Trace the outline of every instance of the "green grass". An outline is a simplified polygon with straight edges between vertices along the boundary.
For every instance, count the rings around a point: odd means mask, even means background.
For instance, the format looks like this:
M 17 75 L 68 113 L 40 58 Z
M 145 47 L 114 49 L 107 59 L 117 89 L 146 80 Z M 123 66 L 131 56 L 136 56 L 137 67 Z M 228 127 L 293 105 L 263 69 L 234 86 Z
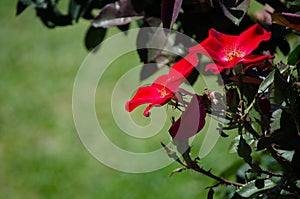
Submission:
M 204 187 L 211 185 L 211 181 L 204 176 L 191 172 L 185 172 L 169 177 L 170 172 L 179 165 L 175 163 L 161 170 L 144 174 L 129 174 L 116 171 L 105 166 L 93 158 L 83 146 L 76 131 L 72 116 L 72 92 L 74 79 L 81 63 L 87 54 L 83 45 L 83 39 L 89 24 L 83 21 L 71 27 L 48 29 L 42 25 L 31 8 L 27 9 L 20 17 L 15 16 L 15 1 L 4 0 L 0 8 L 0 32 L 1 50 L 0 59 L 1 63 L 0 82 L 1 91 L 0 95 L 0 198 L 8 198 L 12 199 L 23 198 L 104 198 L 129 199 L 150 198 L 170 198 L 174 199 L 191 198 L 203 198 L 207 192 Z M 226 153 L 227 147 L 227 141 L 222 138 L 209 156 L 201 161 L 206 168 L 213 168 L 214 172 L 219 173 L 228 166 L 234 158 Z M 131 142 L 125 139 L 110 115 L 103 125 L 111 131 L 111 135 L 120 146 L 127 146 L 132 149 Z M 110 112 L 107 106 L 100 106 L 102 102 L 98 101 L 97 109 L 103 113 Z M 151 142 L 151 146 L 144 141 L 146 147 L 158 148 L 160 139 Z M 110 92 L 108 88 L 115 81 L 113 77 L 106 80 L 107 96 Z M 133 54 L 131 62 L 137 64 L 138 58 Z M 204 135 L 199 135 L 196 142 L 200 144 Z M 110 73 L 119 73 L 118 68 Z M 119 67 L 122 67 L 122 63 L 118 62 Z M 141 149 L 143 144 L 138 144 Z

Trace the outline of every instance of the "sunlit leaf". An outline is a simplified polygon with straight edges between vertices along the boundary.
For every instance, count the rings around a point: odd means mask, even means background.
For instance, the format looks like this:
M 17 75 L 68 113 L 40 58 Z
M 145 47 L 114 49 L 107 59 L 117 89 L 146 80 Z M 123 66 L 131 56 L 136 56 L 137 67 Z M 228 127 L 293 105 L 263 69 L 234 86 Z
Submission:
M 240 136 L 240 138 L 237 151 L 239 156 L 243 158 L 249 157 L 252 151 L 251 147 L 250 146 L 242 136 Z
M 264 191 L 272 188 L 276 186 L 276 184 L 272 181 L 268 179 L 264 181 L 264 187 L 260 189 L 255 186 L 255 181 L 252 181 L 247 184 L 239 189 L 236 193 L 240 196 L 243 197 L 248 198 L 256 194 L 258 194 Z
M 274 77 L 275 71 L 273 70 L 263 81 L 260 85 L 258 91 L 258 93 L 262 93 L 265 92 L 268 87 L 273 83 L 274 79 Z

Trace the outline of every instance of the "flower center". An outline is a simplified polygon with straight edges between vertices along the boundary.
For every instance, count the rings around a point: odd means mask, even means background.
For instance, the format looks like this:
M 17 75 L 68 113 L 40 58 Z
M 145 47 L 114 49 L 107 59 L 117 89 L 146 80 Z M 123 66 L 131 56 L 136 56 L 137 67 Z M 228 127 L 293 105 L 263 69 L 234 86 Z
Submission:
M 242 52 L 235 49 L 234 50 L 226 51 L 225 55 L 226 53 L 226 58 L 229 62 L 230 61 L 234 58 L 240 58 L 244 56 L 244 52 L 243 54 Z
M 168 94 L 165 88 L 163 88 L 159 90 L 159 92 L 163 98 L 164 97 L 168 95 Z

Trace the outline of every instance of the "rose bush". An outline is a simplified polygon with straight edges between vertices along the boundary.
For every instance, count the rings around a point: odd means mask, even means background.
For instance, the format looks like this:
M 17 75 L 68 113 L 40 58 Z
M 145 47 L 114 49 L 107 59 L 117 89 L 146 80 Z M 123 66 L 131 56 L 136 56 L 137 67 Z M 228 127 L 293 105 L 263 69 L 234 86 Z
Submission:
M 219 190 L 221 198 L 299 198 L 300 192 L 300 65 L 300 47 L 299 43 L 300 5 L 299 0 L 259 0 L 255 1 L 245 0 L 236 1 L 204 0 L 181 1 L 157 0 L 152 1 L 140 0 L 91 0 L 87 1 L 71 0 L 66 15 L 58 9 L 58 1 L 42 0 L 19 0 L 17 4 L 17 15 L 21 14 L 28 6 L 33 6 L 42 22 L 49 28 L 70 25 L 82 18 L 92 21 L 86 34 L 85 45 L 89 51 L 101 43 L 108 28 L 116 26 L 122 31 L 128 30 L 130 23 L 135 21 L 139 27 L 162 27 L 184 33 L 198 42 L 195 46 L 183 46 L 165 30 L 168 39 L 165 43 L 179 50 L 177 55 L 158 49 L 139 49 L 139 43 L 159 42 L 158 32 L 147 32 L 148 38 L 137 37 L 137 49 L 141 62 L 145 63 L 141 71 L 140 79 L 144 80 L 163 67 L 170 67 L 168 73 L 160 76 L 150 85 L 140 87 L 132 98 L 125 105 L 126 110 L 130 112 L 140 105 L 148 104 L 143 115 L 149 117 L 151 108 L 168 104 L 178 110 L 182 115 L 170 124 L 169 133 L 175 147 L 171 149 L 162 143 L 168 155 L 182 165 L 175 171 L 194 170 L 214 179 L 216 183 L 208 187 L 208 198 L 213 198 L 215 192 Z M 188 140 L 202 130 L 208 116 L 225 119 L 215 128 L 225 140 L 231 132 L 237 133 L 229 149 L 242 159 L 243 163 L 235 173 L 235 181 L 228 180 L 205 169 L 200 165 L 199 158 L 191 156 L 191 149 Z M 194 85 L 200 73 L 206 73 L 212 75 L 219 74 L 225 91 L 224 95 L 208 88 L 192 94 L 182 89 L 182 84 L 187 83 Z M 213 62 L 209 63 L 203 57 L 210 57 Z M 148 63 L 153 63 L 148 71 Z

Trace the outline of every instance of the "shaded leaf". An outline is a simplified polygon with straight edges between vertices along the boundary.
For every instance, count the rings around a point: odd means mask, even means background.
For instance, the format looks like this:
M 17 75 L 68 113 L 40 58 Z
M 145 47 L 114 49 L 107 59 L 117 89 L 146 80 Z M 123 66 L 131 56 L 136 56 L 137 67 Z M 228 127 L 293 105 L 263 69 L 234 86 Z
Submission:
M 219 130 L 219 132 L 220 136 L 225 137 L 229 137 L 229 135 L 224 132 L 225 131 Z
M 255 182 L 256 181 L 252 181 L 247 184 L 239 189 L 236 193 L 240 196 L 246 198 L 248 198 L 252 196 L 260 193 L 264 191 L 272 188 L 276 186 L 276 184 L 270 180 L 265 180 L 264 183 L 264 187 L 260 189 L 256 187 Z
M 150 38 L 153 37 L 153 36 L 155 32 L 155 28 L 151 28 L 153 27 L 157 27 L 161 24 L 161 20 L 159 18 L 155 18 L 151 17 L 152 18 L 147 18 L 141 26 L 141 28 L 139 31 L 136 42 L 136 48 L 141 61 L 141 62 L 148 63 L 149 63 L 152 58 L 148 55 L 149 50 L 148 45 Z M 147 27 L 145 30 L 144 27 Z
M 238 150 L 237 151 L 239 156 L 243 158 L 249 157 L 252 151 L 251 147 L 250 146 L 241 135 L 240 138 L 238 146 Z
M 288 58 L 288 64 L 292 65 L 296 65 L 297 61 L 298 63 L 300 59 L 300 43 L 290 54 Z
M 289 54 L 290 50 L 290 46 L 288 42 L 285 38 L 281 38 L 283 39 L 279 40 L 277 44 L 281 52 L 286 56 Z
M 45 10 L 46 6 L 47 8 L 48 2 L 44 0 L 39 0 L 33 1 L 35 0 L 19 0 L 17 4 L 16 16 L 17 15 L 18 15 L 22 13 L 28 6 L 33 6 L 37 8 L 44 8 Z
M 43 4 L 46 2 L 42 0 L 36 2 L 36 8 L 37 16 L 39 16 L 41 20 L 44 24 L 46 26 L 49 28 L 53 28 L 57 26 L 64 26 L 71 25 L 72 23 L 72 18 L 67 14 L 62 14 L 58 8 L 57 7 L 55 2 L 52 2 L 48 4 Z
M 300 16 L 299 14 L 287 13 L 271 13 L 271 15 L 273 23 L 279 24 L 280 25 L 289 27 L 299 32 L 300 32 Z
M 173 10 L 175 2 L 174 0 L 162 0 L 161 9 L 161 17 L 163 25 L 163 28 L 170 28 L 171 23 L 172 19 Z
M 140 75 L 140 79 L 143 80 L 148 77 L 155 73 L 156 71 L 170 63 L 170 60 L 173 60 L 174 54 L 179 55 L 184 53 L 184 45 L 182 45 L 176 41 L 176 33 L 173 33 L 169 30 L 164 29 L 160 27 L 161 23 L 161 20 L 157 18 L 147 18 L 142 25 L 143 28 L 140 29 L 137 38 L 136 47 L 141 61 L 145 63 L 143 67 Z
M 300 178 L 300 151 L 298 150 L 296 150 L 293 155 L 293 157 L 291 163 L 293 167 L 293 175 L 297 176 L 299 180 Z
M 148 63 L 143 65 L 140 75 L 140 81 L 142 81 L 154 74 L 155 72 L 165 66 L 170 62 L 168 58 L 164 56 L 160 56 L 156 59 L 154 60 L 157 62 L 153 63 Z
M 129 24 L 124 24 L 126 25 L 121 25 L 117 26 L 119 30 L 120 30 L 125 33 L 126 36 L 127 32 L 125 32 L 129 30 Z
M 28 4 L 24 4 L 22 1 L 18 1 L 17 5 L 16 14 L 17 15 L 21 14 L 29 5 Z
M 108 4 L 102 8 L 100 12 L 93 21 L 92 24 L 95 27 L 100 27 L 107 28 L 115 26 L 124 25 L 129 23 L 135 20 L 144 18 L 143 13 L 137 13 L 134 9 L 131 0 L 120 0 L 113 3 Z
M 82 10 L 86 9 L 86 8 L 91 1 L 92 0 L 89 0 L 85 2 L 79 2 L 76 0 L 70 0 L 69 7 L 69 15 L 77 22 L 79 19 L 84 13 L 84 11 Z
M 263 137 L 259 139 L 257 143 L 256 150 L 259 151 L 264 149 L 271 145 L 273 141 L 272 142 L 272 138 L 268 137 Z
M 288 99 L 290 94 L 290 92 L 289 87 L 287 82 L 280 72 L 277 70 L 275 70 L 274 79 L 274 99 L 275 103 L 280 104 L 284 101 Z
M 191 73 L 187 79 L 188 84 L 192 86 L 193 84 L 194 86 L 194 84 L 197 80 L 199 76 L 199 72 L 198 69 L 194 68 Z
M 87 49 L 87 50 L 91 50 L 98 46 L 103 40 L 105 36 L 106 30 L 107 29 L 101 28 L 96 28 L 92 26 L 88 29 L 88 30 L 85 37 L 85 45 Z

